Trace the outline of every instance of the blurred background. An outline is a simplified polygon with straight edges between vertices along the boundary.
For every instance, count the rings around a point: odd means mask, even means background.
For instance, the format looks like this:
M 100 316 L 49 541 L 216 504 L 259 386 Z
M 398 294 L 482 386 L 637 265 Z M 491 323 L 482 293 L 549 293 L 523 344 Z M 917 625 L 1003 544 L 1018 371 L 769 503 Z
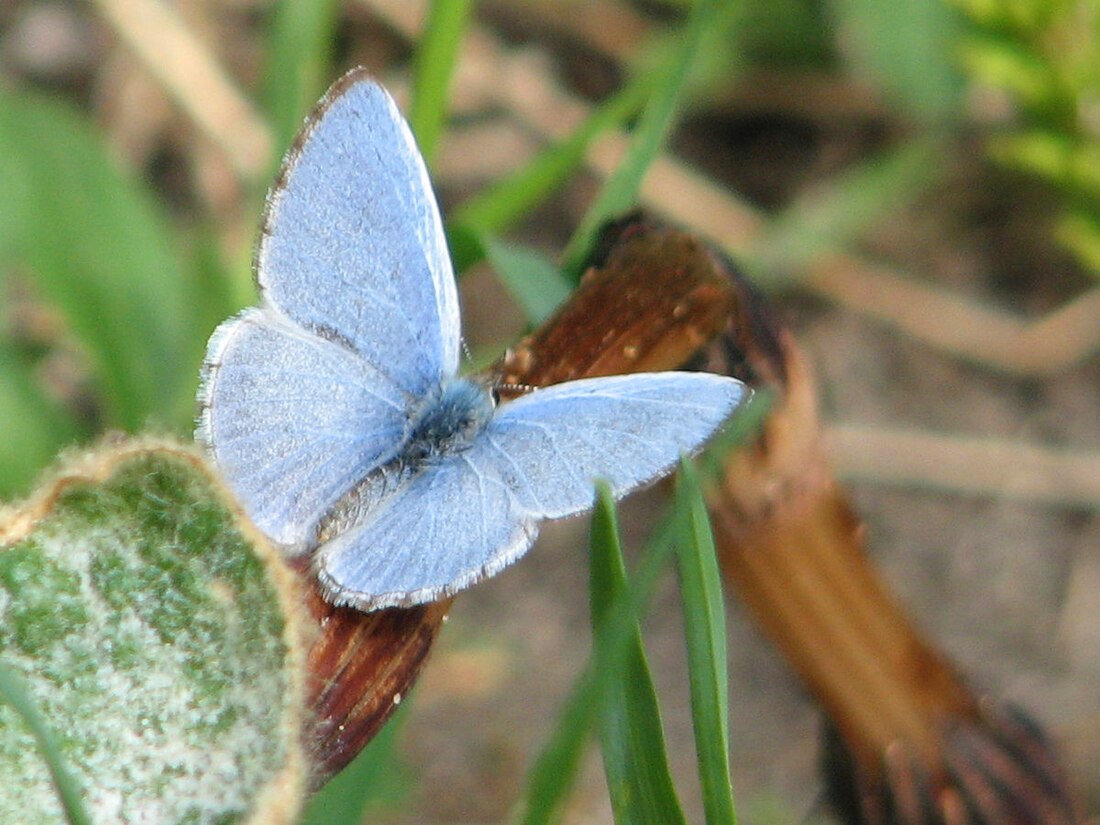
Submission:
M 667 220 L 700 232 L 733 257 L 767 295 L 806 351 L 816 372 L 834 468 L 849 484 L 876 562 L 907 608 L 980 689 L 1026 706 L 1056 739 L 1087 810 L 1100 809 L 1100 287 L 1100 6 L 1093 0 L 762 0 L 729 6 L 703 38 L 679 102 L 679 119 L 641 188 L 641 203 Z M 365 64 L 406 104 L 425 33 L 425 2 L 366 0 L 268 3 L 257 0 L 3 0 L 0 4 L 0 495 L 18 498 L 62 448 L 112 430 L 190 432 L 198 370 L 207 337 L 221 319 L 254 301 L 249 258 L 267 184 L 310 104 L 348 67 Z M 420 120 L 440 200 L 462 276 L 465 335 L 475 364 L 499 354 L 560 298 L 560 285 L 531 277 L 552 269 L 603 181 L 620 160 L 627 134 L 680 38 L 691 0 L 482 0 L 458 32 L 453 77 L 435 92 L 446 102 L 446 121 Z M 375 822 L 499 822 L 511 811 L 527 768 L 588 653 L 584 521 L 552 525 L 526 561 L 462 596 L 386 747 Z M 728 602 L 733 786 L 744 823 L 829 821 L 817 768 L 820 719 L 812 701 L 731 595 Z M 646 642 L 661 696 L 673 770 L 692 820 L 699 814 L 677 592 L 670 579 L 645 621 Z M 569 809 L 571 823 L 611 821 L 598 755 L 593 749 Z M 622 517 L 628 550 L 642 542 L 658 490 L 626 503 Z M 522 175 L 555 148 L 559 159 L 540 179 Z

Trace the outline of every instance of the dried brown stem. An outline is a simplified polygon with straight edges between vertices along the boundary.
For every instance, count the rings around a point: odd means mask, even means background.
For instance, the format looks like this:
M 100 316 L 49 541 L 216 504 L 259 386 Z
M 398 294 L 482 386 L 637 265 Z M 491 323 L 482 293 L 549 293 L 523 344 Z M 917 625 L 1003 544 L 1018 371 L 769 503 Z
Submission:
M 711 367 L 727 357 L 730 371 L 748 369 L 779 396 L 755 444 L 728 457 L 720 485 L 711 498 L 711 511 L 723 572 L 823 706 L 833 730 L 829 778 L 835 800 L 847 799 L 852 820 L 867 823 L 1073 823 L 1077 817 L 1051 747 L 1027 719 L 976 696 L 944 655 L 918 631 L 876 573 L 863 550 L 864 529 L 827 465 L 812 378 L 793 338 L 768 318 L 759 303 L 736 301 L 731 331 L 739 346 L 716 348 Z M 740 297 L 748 293 L 744 286 L 734 288 Z
M 267 170 L 272 152 L 272 140 L 269 130 L 247 99 L 228 78 L 216 59 L 183 21 L 171 5 L 151 0 L 97 0 L 97 5 L 104 18 L 169 92 L 204 134 L 223 150 L 235 170 L 246 181 L 254 181 Z
M 944 658 L 923 640 L 876 575 L 862 551 L 862 526 L 826 467 L 812 382 L 804 361 L 790 336 L 780 335 L 787 380 L 755 448 L 731 456 L 712 510 L 725 573 L 821 701 L 844 737 L 866 758 L 875 761 L 897 739 L 905 739 L 924 762 L 933 762 L 941 741 L 937 720 L 973 715 L 976 703 Z

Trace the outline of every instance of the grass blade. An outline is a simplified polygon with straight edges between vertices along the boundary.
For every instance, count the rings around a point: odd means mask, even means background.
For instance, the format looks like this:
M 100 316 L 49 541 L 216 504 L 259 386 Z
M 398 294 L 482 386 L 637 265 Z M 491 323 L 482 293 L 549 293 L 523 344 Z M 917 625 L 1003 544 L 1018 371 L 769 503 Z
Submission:
M 409 119 L 421 152 L 430 166 L 444 127 L 450 83 L 458 50 L 467 22 L 472 4 L 470 0 L 435 0 L 432 4 L 417 48 L 413 81 L 413 92 Z
M 364 821 L 364 814 L 399 798 L 402 794 L 405 778 L 402 774 L 404 766 L 395 750 L 397 736 L 404 724 L 405 708 L 401 708 L 349 765 L 329 781 L 308 801 L 299 825 L 331 825 L 335 823 L 356 823 Z
M 844 33 L 845 53 L 856 69 L 873 80 L 910 117 L 917 117 L 933 123 L 944 122 L 957 117 L 964 101 L 965 82 L 957 67 L 957 51 L 963 28 L 960 15 L 951 3 L 928 2 L 924 0 L 895 0 L 886 4 L 880 0 L 838 0 L 829 6 L 835 16 L 838 29 Z
M 599 724 L 605 772 L 616 823 L 686 823 L 670 774 L 660 719 L 659 707 L 634 611 L 624 612 L 625 645 L 613 644 L 617 629 L 609 621 L 609 607 L 619 600 L 631 601 L 619 540 L 613 498 L 606 484 L 600 484 L 593 519 L 591 545 L 591 601 L 597 668 L 600 673 Z
M 776 400 L 776 392 L 767 388 L 754 390 L 751 396 L 741 404 L 721 431 L 712 439 L 705 452 L 695 458 L 701 476 L 708 479 L 718 478 L 725 469 L 725 458 L 728 452 L 740 446 L 761 429 L 766 418 Z
M 549 740 L 528 775 L 527 788 L 516 821 L 525 825 L 546 825 L 560 820 L 561 808 L 575 780 L 600 696 L 606 689 L 606 683 L 616 676 L 611 668 L 596 669 L 595 654 L 577 681 L 559 716 L 559 720 Z M 631 617 L 644 613 L 654 591 L 659 576 L 674 550 L 670 522 L 666 521 L 644 548 L 629 592 L 621 592 L 604 605 L 606 628 L 602 638 L 608 656 L 621 659 L 623 647 L 630 641 Z
M 729 766 L 728 697 L 728 669 L 723 596 L 709 519 L 694 466 L 689 460 L 683 459 L 678 480 L 677 510 L 685 522 L 684 534 L 677 543 L 677 556 L 681 585 L 694 732 L 706 822 L 710 825 L 736 825 Z
M 533 326 L 545 320 L 570 293 L 571 287 L 554 265 L 532 250 L 516 245 L 503 243 L 490 238 L 483 242 L 489 261 L 498 277 L 522 308 L 529 323 Z
M 185 394 L 193 397 L 196 364 L 200 361 L 202 341 L 210 330 L 198 330 L 193 289 L 177 253 L 167 220 L 147 191 L 119 170 L 83 114 L 43 95 L 0 93 L 0 224 L 11 221 L 19 237 L 4 237 L 4 265 L 16 260 L 27 265 L 38 293 L 59 310 L 91 360 L 108 425 L 135 431 L 147 425 L 151 416 L 162 424 L 177 423 Z
M 56 741 L 45 720 L 35 706 L 18 676 L 6 663 L 0 661 L 0 700 L 8 704 L 21 718 L 35 739 L 55 785 L 67 820 L 72 825 L 90 825 L 91 820 L 82 803 L 80 787 L 66 766 Z
M 654 81 L 654 74 L 643 74 L 633 80 L 619 92 L 596 108 L 579 128 L 567 138 L 540 153 L 525 166 L 508 175 L 487 190 L 466 200 L 453 214 L 451 222 L 482 233 L 501 233 L 512 227 L 517 221 L 559 187 L 582 163 L 588 149 L 599 135 L 609 129 L 618 127 L 641 108 L 649 94 Z
M 622 162 L 614 174 L 607 180 L 568 244 L 563 257 L 563 272 L 572 280 L 578 280 L 601 225 L 610 217 L 627 210 L 633 205 L 643 178 L 651 162 L 661 151 L 673 124 L 678 104 L 693 62 L 698 56 L 705 38 L 719 23 L 722 16 L 731 12 L 729 4 L 720 0 L 699 0 L 692 10 L 679 42 L 658 80 L 640 118 Z
M 20 355 L 4 342 L 0 342 L 0 420 L 18 429 L 18 437 L 0 438 L 0 498 L 12 497 L 26 492 L 37 473 L 51 461 L 60 448 L 74 440 L 80 434 L 74 422 L 47 399 L 35 382 L 29 366 Z
M 282 0 L 274 7 L 268 39 L 266 83 L 264 98 L 268 118 L 274 130 L 275 145 L 281 149 L 288 146 L 301 126 L 304 117 L 327 86 L 331 69 L 337 19 L 337 3 L 333 0 Z
M 621 678 L 621 673 L 610 667 L 596 667 L 595 659 L 622 659 L 624 647 L 637 638 L 637 616 L 644 615 L 660 577 L 676 548 L 675 538 L 679 525 L 676 519 L 665 517 L 642 550 L 629 590 L 622 588 L 603 601 L 600 610 L 603 627 L 588 667 L 582 672 L 565 704 L 549 741 L 529 771 L 524 798 L 520 804 L 520 813 L 514 821 L 527 825 L 546 825 L 560 820 L 561 807 L 574 782 L 598 699 L 606 690 L 607 681 Z M 758 392 L 736 415 L 711 449 L 721 453 L 745 441 L 757 431 L 771 400 L 770 395 Z
M 757 240 L 742 263 L 754 276 L 774 282 L 804 269 L 808 263 L 825 252 L 845 247 L 864 233 L 885 215 L 896 213 L 900 206 L 912 200 L 937 180 L 939 167 L 934 161 L 941 149 L 935 140 L 914 140 L 833 177 L 826 183 L 799 197 L 770 222 L 762 236 Z

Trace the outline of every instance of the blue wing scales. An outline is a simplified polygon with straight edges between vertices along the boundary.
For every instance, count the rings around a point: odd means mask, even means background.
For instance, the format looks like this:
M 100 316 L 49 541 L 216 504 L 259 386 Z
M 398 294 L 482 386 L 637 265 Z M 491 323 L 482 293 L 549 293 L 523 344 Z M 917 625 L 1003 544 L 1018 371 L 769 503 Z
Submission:
M 298 552 L 311 544 L 316 524 L 338 498 L 376 466 L 389 458 L 399 445 L 407 423 L 407 402 L 402 389 L 374 371 L 353 353 L 335 343 L 307 333 L 269 309 L 250 309 L 220 326 L 210 341 L 204 368 L 198 436 L 205 443 L 223 475 L 255 523 L 275 541 Z
M 733 379 L 705 373 L 662 372 L 580 380 L 548 387 L 501 406 L 485 431 L 495 466 L 516 497 L 522 511 L 538 518 L 560 518 L 592 507 L 594 479 L 608 480 L 617 499 L 672 469 L 682 452 L 697 451 L 737 406 L 744 395 L 744 385 Z
M 458 370 L 460 326 L 456 288 L 439 213 L 423 161 L 408 128 L 389 94 L 362 70 L 355 70 L 336 83 L 320 103 L 284 162 L 282 171 L 268 198 L 256 260 L 257 279 L 265 299 L 305 329 L 344 342 L 413 396 L 422 397 Z
M 319 582 L 332 603 L 370 610 L 394 606 L 407 606 L 444 598 L 491 575 L 525 553 L 537 534 L 537 522 L 518 510 L 515 498 L 499 477 L 482 444 L 431 465 L 371 511 L 364 520 L 320 546 L 316 559 Z

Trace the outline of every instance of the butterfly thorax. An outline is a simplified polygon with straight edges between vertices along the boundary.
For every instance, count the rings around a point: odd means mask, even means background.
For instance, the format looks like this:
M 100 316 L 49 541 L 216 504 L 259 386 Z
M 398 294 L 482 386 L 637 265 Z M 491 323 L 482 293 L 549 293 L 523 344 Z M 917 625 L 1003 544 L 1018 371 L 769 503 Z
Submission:
M 412 412 L 408 434 L 402 450 L 402 458 L 414 463 L 431 462 L 462 451 L 470 446 L 489 421 L 493 413 L 493 399 L 487 388 L 473 381 L 462 378 L 454 378 L 447 382 L 438 394 L 434 394 Z
M 493 398 L 487 388 L 468 379 L 456 378 L 446 383 L 438 393 L 432 395 L 412 411 L 406 437 L 396 455 L 373 470 L 342 497 L 320 521 L 317 530 L 317 540 L 320 544 L 363 520 L 379 502 L 391 495 L 418 473 L 433 463 L 460 452 L 471 446 L 492 417 L 494 406 Z

